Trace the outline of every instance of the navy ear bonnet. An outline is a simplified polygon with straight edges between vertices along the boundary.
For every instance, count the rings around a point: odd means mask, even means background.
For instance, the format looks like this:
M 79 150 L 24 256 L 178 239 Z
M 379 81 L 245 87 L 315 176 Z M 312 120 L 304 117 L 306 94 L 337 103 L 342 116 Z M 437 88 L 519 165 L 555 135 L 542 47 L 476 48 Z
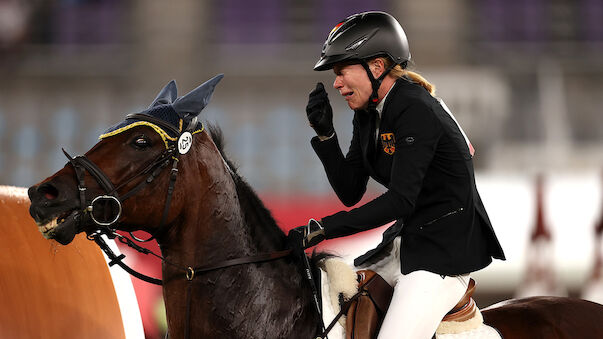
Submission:
M 139 113 L 157 119 L 166 123 L 173 128 L 162 128 L 162 126 L 156 126 L 159 128 L 167 135 L 172 138 L 178 138 L 179 136 L 173 129 L 181 131 L 180 124 L 181 119 L 177 113 L 173 108 L 171 104 L 163 104 L 148 109 Z M 99 138 L 101 139 L 118 134 L 124 131 L 139 125 L 148 125 L 142 119 L 128 115 L 125 120 L 107 129 Z M 186 130 L 190 121 L 186 122 L 183 119 L 182 126 Z M 202 125 L 200 122 L 196 124 L 202 129 Z
M 176 141 L 182 132 L 186 130 L 193 134 L 203 131 L 203 127 L 202 123 L 197 121 L 197 117 L 203 109 L 208 103 L 218 82 L 223 78 L 223 74 L 219 74 L 182 97 L 177 98 L 177 90 L 175 81 L 171 81 L 163 88 L 149 107 L 149 108 L 139 113 L 127 115 L 125 120 L 107 129 L 99 138 L 102 139 L 112 136 L 139 125 L 145 125 L 151 127 L 161 135 L 167 147 L 170 141 Z

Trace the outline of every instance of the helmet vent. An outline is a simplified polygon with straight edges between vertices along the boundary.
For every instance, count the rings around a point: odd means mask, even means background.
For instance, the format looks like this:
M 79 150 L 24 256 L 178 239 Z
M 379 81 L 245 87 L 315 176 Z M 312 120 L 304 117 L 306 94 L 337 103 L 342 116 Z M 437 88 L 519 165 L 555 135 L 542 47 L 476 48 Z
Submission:
M 329 43 L 330 44 L 331 44 L 344 33 L 354 26 L 356 26 L 356 23 L 352 22 L 345 22 L 340 26 L 335 28 L 335 29 L 331 34 L 332 36 L 328 39 Z
M 354 50 L 361 46 L 363 44 L 369 39 L 367 38 L 369 37 L 365 36 L 361 38 L 352 43 L 345 48 L 346 51 Z

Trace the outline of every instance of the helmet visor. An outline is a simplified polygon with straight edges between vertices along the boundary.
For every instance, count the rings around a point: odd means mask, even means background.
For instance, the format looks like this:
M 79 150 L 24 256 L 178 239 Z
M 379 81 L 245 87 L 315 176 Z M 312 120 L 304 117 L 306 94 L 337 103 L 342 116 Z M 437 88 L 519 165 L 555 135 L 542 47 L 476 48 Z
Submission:
M 315 65 L 314 68 L 315 71 L 323 71 L 331 69 L 338 63 L 343 62 L 355 61 L 356 57 L 355 55 L 345 54 L 340 54 L 336 55 L 325 55 L 321 57 Z M 361 60 L 357 60 L 359 62 Z

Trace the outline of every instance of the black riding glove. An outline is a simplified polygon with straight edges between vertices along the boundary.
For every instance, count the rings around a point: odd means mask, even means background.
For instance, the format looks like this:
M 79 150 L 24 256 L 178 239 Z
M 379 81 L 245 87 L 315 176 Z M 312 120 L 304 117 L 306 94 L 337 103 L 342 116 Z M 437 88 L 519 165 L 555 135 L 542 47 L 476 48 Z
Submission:
M 311 127 L 313 128 L 318 136 L 329 137 L 334 134 L 333 119 L 333 114 L 328 97 L 328 95 L 324 88 L 323 84 L 319 82 L 314 90 L 309 95 L 309 99 L 306 108 L 307 117 Z
M 324 229 L 320 223 L 314 219 L 310 219 L 307 225 L 296 227 L 290 230 L 288 234 L 288 238 L 291 243 L 298 244 L 301 240 L 301 245 L 304 249 L 307 248 L 312 247 L 325 240 L 325 236 Z

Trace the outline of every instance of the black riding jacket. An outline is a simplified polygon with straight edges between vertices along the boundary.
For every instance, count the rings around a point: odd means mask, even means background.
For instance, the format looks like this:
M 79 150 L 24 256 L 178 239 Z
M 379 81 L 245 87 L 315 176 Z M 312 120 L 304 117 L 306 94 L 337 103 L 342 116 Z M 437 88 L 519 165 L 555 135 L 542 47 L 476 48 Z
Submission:
M 360 207 L 324 217 L 322 221 L 327 239 L 341 237 L 380 226 L 395 220 L 394 225 L 384 232 L 382 244 L 355 260 L 355 264 L 360 266 L 389 244 L 398 236 L 402 235 L 401 256 L 401 272 L 406 274 L 416 270 L 425 270 L 444 275 L 454 275 L 472 272 L 487 266 L 495 258 L 505 260 L 503 251 L 495 234 L 476 187 L 472 159 L 468 145 L 458 125 L 444 107 L 421 86 L 405 78 L 396 81 L 385 100 L 379 127 L 379 135 L 375 136 L 375 116 L 365 111 L 355 111 L 353 123 L 353 135 L 348 153 L 344 157 L 336 137 L 323 141 L 313 137 L 311 144 L 324 165 L 330 183 L 340 200 L 347 206 L 355 205 L 364 195 L 369 176 L 388 188 L 387 192 Z

